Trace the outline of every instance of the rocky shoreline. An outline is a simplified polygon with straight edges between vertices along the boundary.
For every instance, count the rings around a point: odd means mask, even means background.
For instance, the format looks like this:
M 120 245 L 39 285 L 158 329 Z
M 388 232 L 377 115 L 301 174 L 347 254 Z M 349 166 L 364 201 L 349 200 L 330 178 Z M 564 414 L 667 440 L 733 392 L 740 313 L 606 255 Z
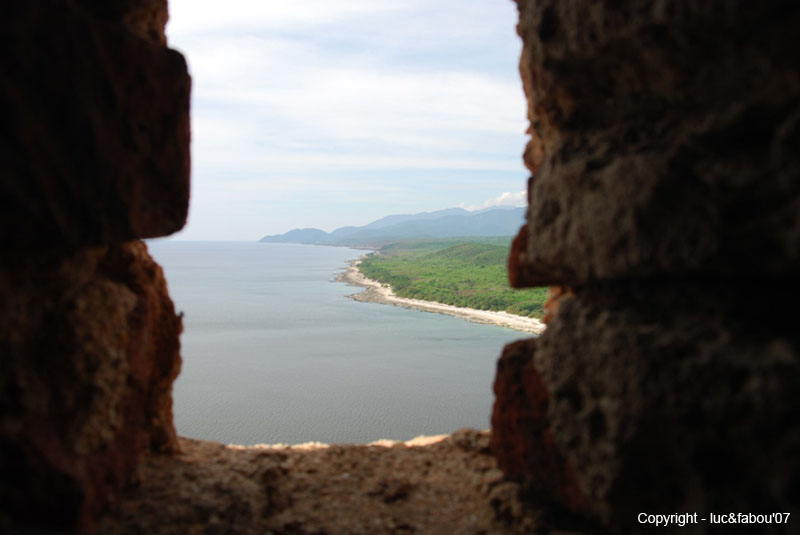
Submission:
M 545 329 L 545 324 L 538 319 L 515 315 L 505 312 L 487 311 L 449 305 L 436 302 L 405 298 L 396 296 L 390 287 L 379 282 L 365 277 L 359 270 L 360 259 L 350 261 L 347 269 L 336 277 L 336 281 L 363 288 L 362 292 L 350 296 L 353 300 L 393 305 L 416 310 L 449 315 L 477 323 L 496 325 L 520 331 L 540 335 Z

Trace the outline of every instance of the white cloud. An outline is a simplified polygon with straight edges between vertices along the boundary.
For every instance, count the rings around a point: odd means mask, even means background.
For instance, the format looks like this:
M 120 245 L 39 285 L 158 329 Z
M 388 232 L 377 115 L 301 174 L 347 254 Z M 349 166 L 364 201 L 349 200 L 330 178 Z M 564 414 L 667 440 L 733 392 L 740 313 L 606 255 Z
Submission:
M 478 205 L 469 205 L 462 203 L 458 206 L 471 211 L 480 210 L 492 207 L 510 206 L 511 207 L 522 207 L 527 206 L 527 192 L 523 190 L 518 192 L 505 192 Z

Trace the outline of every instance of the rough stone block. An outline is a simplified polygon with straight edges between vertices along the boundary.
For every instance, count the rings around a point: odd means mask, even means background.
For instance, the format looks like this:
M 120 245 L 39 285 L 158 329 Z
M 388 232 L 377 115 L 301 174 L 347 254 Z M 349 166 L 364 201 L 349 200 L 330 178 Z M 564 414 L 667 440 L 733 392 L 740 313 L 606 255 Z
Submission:
M 800 8 L 791 2 L 693 2 L 689 0 L 657 2 L 573 2 L 518 0 L 520 14 L 519 30 L 524 42 L 520 66 L 528 102 L 531 139 L 524 156 L 531 173 L 526 246 L 515 252 L 519 285 L 581 284 L 594 280 L 708 275 L 739 276 L 787 276 L 800 272 L 800 105 L 800 47 L 795 46 Z
M 133 242 L 118 246 L 89 249 L 63 257 L 50 253 L 15 259 L 0 271 L 0 405 L 0 530 L 8 523 L 29 526 L 41 523 L 51 529 L 90 528 L 93 516 L 120 491 L 144 451 L 172 451 L 176 445 L 171 406 L 171 386 L 180 369 L 179 342 L 181 319 L 176 316 L 160 267 L 150 258 L 143 242 Z
M 108 245 L 136 238 L 167 235 L 180 229 L 186 221 L 189 192 L 189 103 L 190 81 L 183 56 L 131 31 L 135 17 L 126 22 L 101 18 L 72 3 L 52 0 L 36 2 L 18 2 L 6 7 L 0 22 L 0 71 L 0 115 L 0 243 L 6 251 Z
M 749 295 L 746 305 L 723 284 L 702 283 L 647 284 L 641 283 L 579 291 L 574 298 L 563 301 L 543 337 L 509 346 L 499 363 L 495 388 L 496 400 L 492 422 L 492 447 L 508 476 L 526 483 L 538 500 L 553 501 L 573 512 L 587 516 L 621 533 L 650 533 L 653 527 L 637 523 L 639 512 L 758 513 L 788 512 L 800 515 L 800 435 L 800 340 L 792 319 L 782 314 L 797 293 L 796 284 L 759 288 L 760 296 Z M 748 533 L 791 533 L 791 525 L 748 526 Z M 672 529 L 676 533 L 713 533 L 709 524 Z

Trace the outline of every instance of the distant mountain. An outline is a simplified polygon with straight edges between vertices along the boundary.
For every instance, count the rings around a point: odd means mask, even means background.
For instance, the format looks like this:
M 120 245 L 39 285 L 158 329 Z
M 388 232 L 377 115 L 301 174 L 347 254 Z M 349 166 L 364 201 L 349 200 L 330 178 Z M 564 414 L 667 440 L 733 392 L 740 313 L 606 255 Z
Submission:
M 303 229 L 295 229 L 281 235 L 282 240 L 275 240 L 292 243 L 316 243 L 328 239 L 329 234 L 319 229 L 311 228 L 305 228 Z M 268 241 L 269 236 L 268 236 L 259 241 Z
M 266 236 L 259 241 L 273 243 L 293 243 L 327 245 L 376 245 L 398 240 L 433 238 L 444 238 L 474 236 L 508 236 L 515 235 L 524 222 L 525 208 L 497 208 L 473 212 L 458 208 L 415 214 L 391 215 L 360 227 L 348 226 L 337 229 L 330 233 L 317 229 L 309 228 L 292 230 L 284 234 Z
M 410 221 L 429 220 L 439 219 L 448 216 L 461 216 L 470 215 L 470 212 L 461 208 L 452 208 L 431 212 L 424 212 L 416 214 L 390 215 L 368 224 L 360 228 L 368 228 L 373 229 L 382 228 Z

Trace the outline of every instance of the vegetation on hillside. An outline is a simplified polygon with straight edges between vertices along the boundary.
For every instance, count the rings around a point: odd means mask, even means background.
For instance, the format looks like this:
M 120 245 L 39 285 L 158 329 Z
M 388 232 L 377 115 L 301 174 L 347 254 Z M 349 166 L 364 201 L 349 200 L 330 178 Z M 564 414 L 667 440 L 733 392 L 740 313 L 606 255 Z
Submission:
M 524 316 L 539 317 L 543 315 L 542 305 L 546 299 L 547 288 L 515 290 L 509 286 L 506 270 L 511 238 L 506 237 L 416 241 L 398 243 L 385 246 L 377 253 L 370 254 L 361 262 L 360 269 L 365 276 L 390 285 L 396 294 L 402 297 L 434 301 L 457 306 L 486 310 L 503 311 Z

